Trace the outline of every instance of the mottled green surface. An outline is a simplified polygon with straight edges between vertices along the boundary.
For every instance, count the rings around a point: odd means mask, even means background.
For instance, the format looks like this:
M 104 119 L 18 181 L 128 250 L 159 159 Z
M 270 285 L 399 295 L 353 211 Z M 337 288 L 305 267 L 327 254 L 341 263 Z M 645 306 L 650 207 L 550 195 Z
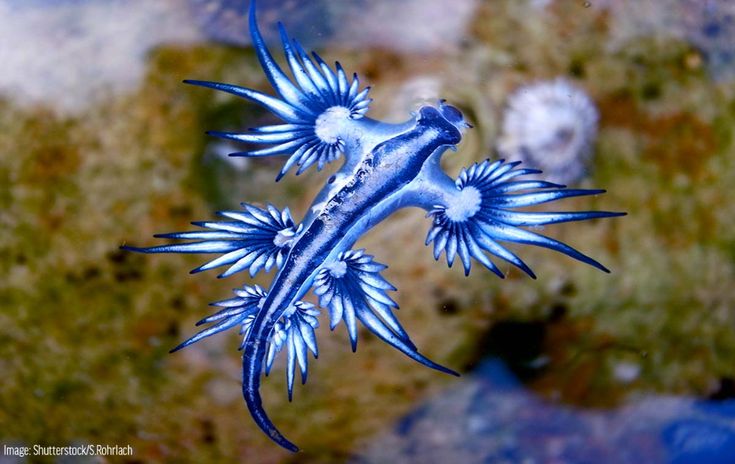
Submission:
M 242 462 L 338 462 L 358 453 L 362 444 L 425 398 L 458 381 L 421 367 L 363 332 L 357 354 L 351 354 L 344 329 L 319 328 L 320 360 L 313 362 L 308 385 L 297 388 L 293 404 L 287 402 L 282 369 L 263 383 L 264 402 L 275 423 L 305 451 L 295 457 L 273 445 L 253 424 L 240 397 L 238 339 L 233 332 L 170 356 L 167 350 L 194 331 L 193 323 L 207 313 L 206 303 L 226 297 L 245 277 L 216 280 L 213 274 L 190 276 L 187 271 L 202 261 L 196 256 L 141 256 L 117 251 L 121 243 L 152 244 L 151 234 L 186 229 L 189 221 L 210 218 L 214 209 L 241 201 L 270 202 L 302 214 L 326 175 L 311 173 L 272 183 L 281 160 L 254 160 L 243 173 L 205 162 L 206 131 L 263 117 L 262 112 L 231 97 L 181 85 L 181 78 L 204 78 L 267 88 L 251 52 L 210 45 L 160 48 L 148 57 L 148 74 L 135 92 L 114 97 L 78 116 L 61 116 L 46 108 L 18 108 L 9 97 L 0 103 L 0 338 L 0 442 L 57 445 L 88 443 L 132 444 L 136 452 L 131 461 L 194 462 L 239 458 Z M 684 42 L 656 37 L 609 46 L 607 14 L 566 1 L 535 17 L 513 0 L 482 5 L 465 48 L 445 56 L 409 56 L 374 50 L 323 53 L 364 74 L 375 87 L 374 117 L 392 114 L 391 103 L 404 81 L 416 76 L 432 75 L 442 82 L 443 93 L 462 107 L 476 124 L 458 153 L 446 157 L 450 173 L 489 154 L 505 98 L 518 84 L 566 74 L 587 90 L 600 107 L 601 124 L 593 175 L 584 185 L 606 188 L 609 194 L 591 199 L 568 200 L 567 207 L 628 211 L 626 218 L 549 227 L 549 233 L 595 256 L 614 271 L 608 275 L 547 250 L 519 250 L 540 278 L 535 282 L 511 268 L 505 282 L 478 267 L 467 280 L 459 269 L 435 263 L 422 238 L 429 223 L 419 211 L 402 212 L 370 233 L 360 244 L 390 266 L 385 276 L 398 287 L 399 316 L 421 351 L 444 365 L 466 369 L 489 349 L 488 331 L 501 321 L 548 321 L 539 349 L 547 365 L 529 377 L 529 385 L 544 395 L 579 405 L 610 406 L 642 392 L 712 394 L 721 378 L 735 376 L 735 201 L 734 86 L 712 83 L 703 68 L 703 57 Z M 630 383 L 617 382 L 611 372 L 620 362 L 640 366 L 640 375 Z M 269 275 L 255 281 L 267 285 Z

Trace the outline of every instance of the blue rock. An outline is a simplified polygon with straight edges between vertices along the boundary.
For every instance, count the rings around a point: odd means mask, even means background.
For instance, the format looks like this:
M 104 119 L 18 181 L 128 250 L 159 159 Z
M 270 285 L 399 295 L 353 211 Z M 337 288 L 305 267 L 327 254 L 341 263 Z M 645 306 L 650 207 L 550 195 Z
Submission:
M 735 433 L 731 427 L 712 422 L 699 419 L 686 419 L 674 423 L 665 428 L 663 432 L 663 438 L 672 456 L 671 464 L 732 464 L 735 460 Z
M 366 447 L 354 462 L 367 463 L 398 462 L 456 462 L 479 463 L 547 462 L 611 464 L 666 463 L 677 464 L 735 464 L 735 401 L 704 401 L 697 398 L 663 395 L 646 397 L 611 410 L 588 409 L 552 402 L 539 397 L 525 387 L 499 359 L 489 359 L 480 364 L 475 371 L 449 389 L 423 404 L 399 421 L 398 426 Z

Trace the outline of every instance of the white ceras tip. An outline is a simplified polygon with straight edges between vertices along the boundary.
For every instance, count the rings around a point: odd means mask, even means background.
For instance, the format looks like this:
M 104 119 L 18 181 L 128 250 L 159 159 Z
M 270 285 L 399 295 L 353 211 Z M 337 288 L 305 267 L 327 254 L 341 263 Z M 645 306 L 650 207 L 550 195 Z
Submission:
M 344 276 L 347 270 L 347 266 L 345 262 L 341 260 L 337 260 L 325 266 L 325 267 L 332 277 L 338 279 Z
M 292 228 L 287 228 L 279 231 L 275 236 L 273 240 L 274 245 L 280 248 L 290 245 L 294 238 L 296 231 Z
M 480 192 L 474 186 L 465 186 L 460 192 L 447 206 L 445 212 L 447 218 L 455 222 L 462 222 L 474 216 L 480 209 L 482 200 Z
M 315 133 L 322 142 L 329 144 L 336 144 L 339 140 L 339 134 L 343 133 L 345 124 L 351 119 L 351 111 L 347 108 L 343 106 L 332 106 L 319 115 L 315 123 Z

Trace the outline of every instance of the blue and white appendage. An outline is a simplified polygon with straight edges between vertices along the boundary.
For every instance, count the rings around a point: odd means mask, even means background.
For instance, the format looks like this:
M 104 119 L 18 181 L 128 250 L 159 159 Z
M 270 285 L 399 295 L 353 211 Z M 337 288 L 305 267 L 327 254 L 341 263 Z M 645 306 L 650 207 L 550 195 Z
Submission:
M 361 322 L 369 331 L 388 344 L 425 366 L 453 375 L 457 373 L 432 361 L 420 354 L 406 332 L 393 313 L 393 309 L 398 309 L 398 305 L 385 292 L 396 289 L 379 274 L 387 266 L 373 261 L 372 256 L 365 254 L 363 250 L 351 250 L 338 254 L 337 260 L 322 267 L 316 277 L 314 284 L 314 292 L 319 298 L 319 305 L 328 309 L 330 317 L 330 328 L 334 329 L 340 321 L 344 321 L 351 342 L 352 350 L 356 352 L 357 342 L 357 321 Z
M 289 158 L 277 177 L 277 181 L 294 165 L 298 166 L 297 175 L 316 164 L 318 171 L 345 152 L 345 138 L 340 136 L 344 126 L 363 118 L 372 100 L 368 97 L 369 87 L 359 91 L 359 78 L 354 73 L 351 81 L 338 61 L 333 69 L 314 52 L 311 57 L 297 41 L 289 38 L 281 23 L 278 24 L 284 53 L 294 81 L 283 72 L 270 53 L 261 35 L 255 18 L 253 1 L 251 5 L 250 29 L 254 47 L 267 78 L 277 93 L 278 98 L 250 89 L 229 84 L 192 80 L 183 81 L 189 84 L 220 90 L 252 101 L 264 107 L 283 120 L 284 124 L 265 126 L 253 129 L 248 132 L 207 132 L 211 135 L 252 144 L 263 144 L 272 146 L 255 150 L 233 153 L 232 156 L 256 157 L 289 154 Z
M 552 238 L 521 228 L 525 226 L 535 227 L 565 222 L 622 216 L 626 213 L 600 211 L 552 212 L 529 212 L 516 209 L 555 201 L 566 198 L 602 194 L 605 190 L 581 189 L 568 189 L 563 186 L 541 180 L 518 180 L 523 176 L 542 173 L 538 170 L 519 168 L 520 162 L 487 161 L 464 168 L 454 183 L 442 182 L 443 190 L 433 197 L 429 196 L 419 205 L 428 211 L 427 216 L 434 220 L 426 239 L 426 244 L 434 244 L 434 257 L 437 261 L 444 252 L 449 267 L 458 258 L 462 262 L 466 276 L 471 271 L 471 257 L 503 279 L 504 274 L 487 254 L 508 262 L 535 279 L 535 275 L 528 265 L 499 242 L 511 242 L 548 248 L 566 255 L 609 273 L 602 264 L 571 247 Z M 444 176 L 443 172 L 433 172 L 433 177 Z
M 223 278 L 247 269 L 252 278 L 261 270 L 270 271 L 273 266 L 282 267 L 292 241 L 303 227 L 295 225 L 288 207 L 281 211 L 271 205 L 261 208 L 242 202 L 243 211 L 224 211 L 217 213 L 230 221 L 206 221 L 191 223 L 206 230 L 159 234 L 155 234 L 157 238 L 184 240 L 194 240 L 190 242 L 140 248 L 123 245 L 122 249 L 143 253 L 223 254 L 190 272 L 196 273 L 224 266 L 231 266 L 217 277 Z

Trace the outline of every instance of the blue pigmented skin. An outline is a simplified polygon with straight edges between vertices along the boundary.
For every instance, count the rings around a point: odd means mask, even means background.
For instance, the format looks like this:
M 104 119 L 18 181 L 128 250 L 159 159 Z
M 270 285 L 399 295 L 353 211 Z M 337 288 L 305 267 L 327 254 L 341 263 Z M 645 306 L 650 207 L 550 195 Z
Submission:
M 440 157 L 461 142 L 463 131 L 470 127 L 458 109 L 441 101 L 437 107 L 425 106 L 403 124 L 387 124 L 364 117 L 369 105 L 368 89 L 360 91 L 357 75 L 350 81 L 339 62 L 332 69 L 316 54 L 310 55 L 278 25 L 292 81 L 272 58 L 257 27 L 254 0 L 250 9 L 250 31 L 258 59 L 278 96 L 272 96 L 234 85 L 200 81 L 185 82 L 230 93 L 260 104 L 282 119 L 285 123 L 256 128 L 244 133 L 210 132 L 214 136 L 267 146 L 261 149 L 232 155 L 252 157 L 290 155 L 277 179 L 296 166 L 298 174 L 314 165 L 319 169 L 343 156 L 343 164 L 320 191 L 300 224 L 295 223 L 288 208 L 279 210 L 270 204 L 263 208 L 243 203 L 243 210 L 219 212 L 226 220 L 193 223 L 203 229 L 156 236 L 185 242 L 143 248 L 124 246 L 127 250 L 145 253 L 205 253 L 221 255 L 192 271 L 197 272 L 225 266 L 222 278 L 247 270 L 250 275 L 279 268 L 267 292 L 255 284 L 235 289 L 234 297 L 211 304 L 221 309 L 196 325 L 211 324 L 171 351 L 176 351 L 229 328 L 240 326 L 243 355 L 243 396 L 255 422 L 276 443 L 293 452 L 299 449 L 279 432 L 264 411 L 259 391 L 261 373 L 269 374 L 276 356 L 286 348 L 286 381 L 291 400 L 297 367 L 306 383 L 309 353 L 318 356 L 315 330 L 319 325 L 319 309 L 301 300 L 311 289 L 328 312 L 330 329 L 345 323 L 353 351 L 357 348 L 357 321 L 379 338 L 423 365 L 453 375 L 459 374 L 422 356 L 392 312 L 398 307 L 386 292 L 396 289 L 379 274 L 387 267 L 353 246 L 360 237 L 399 208 L 422 207 L 433 221 L 425 243 L 434 243 L 434 256 L 438 260 L 443 251 L 450 268 L 457 257 L 469 275 L 472 258 L 503 278 L 503 274 L 486 254 L 507 261 L 535 278 L 529 266 L 499 242 L 515 242 L 549 248 L 608 272 L 600 263 L 565 244 L 521 227 L 620 216 L 624 214 L 604 211 L 562 212 L 525 212 L 518 209 L 570 197 L 601 194 L 603 190 L 576 190 L 541 180 L 518 180 L 523 176 L 541 171 L 519 168 L 517 163 L 487 160 L 463 170 L 455 181 L 440 168 Z

